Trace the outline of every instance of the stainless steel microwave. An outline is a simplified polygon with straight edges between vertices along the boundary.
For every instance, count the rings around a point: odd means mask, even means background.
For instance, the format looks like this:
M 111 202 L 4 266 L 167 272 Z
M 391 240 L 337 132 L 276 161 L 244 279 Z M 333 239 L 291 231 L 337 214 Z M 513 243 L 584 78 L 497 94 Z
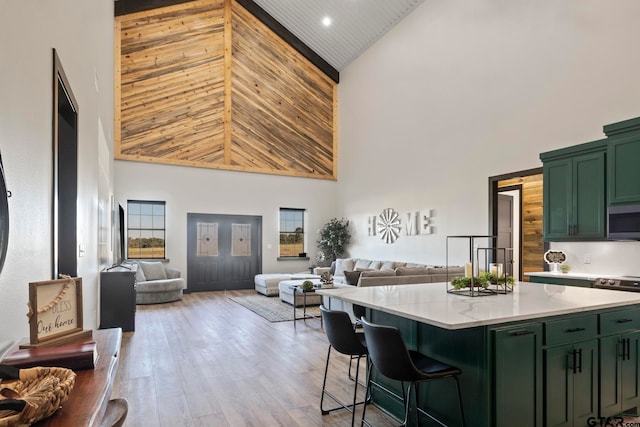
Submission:
M 638 205 L 632 205 L 612 206 L 608 208 L 608 239 L 613 240 L 640 240 L 640 204 Z

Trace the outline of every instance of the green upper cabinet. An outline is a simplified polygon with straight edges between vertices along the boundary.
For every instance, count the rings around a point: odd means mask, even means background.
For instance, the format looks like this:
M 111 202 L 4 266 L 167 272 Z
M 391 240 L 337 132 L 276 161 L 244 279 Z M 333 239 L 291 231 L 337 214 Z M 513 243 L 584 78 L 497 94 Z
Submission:
M 544 237 L 545 241 L 601 240 L 606 238 L 606 187 L 605 183 L 606 157 L 606 140 L 601 140 L 540 154 L 543 163 L 543 219 Z
M 640 117 L 604 126 L 604 131 L 608 138 L 608 199 L 610 205 L 640 203 Z

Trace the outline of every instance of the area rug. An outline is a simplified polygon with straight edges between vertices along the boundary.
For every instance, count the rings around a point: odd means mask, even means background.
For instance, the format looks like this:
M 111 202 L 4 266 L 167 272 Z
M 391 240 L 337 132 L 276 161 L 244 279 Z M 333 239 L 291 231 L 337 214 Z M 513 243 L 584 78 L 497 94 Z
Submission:
M 237 297 L 230 297 L 231 300 L 250 310 L 271 322 L 276 322 L 289 321 L 293 320 L 293 307 L 290 305 L 281 301 L 278 297 L 268 297 L 256 294 L 252 295 Z M 319 306 L 311 306 L 306 311 L 308 315 L 320 316 Z M 296 317 L 302 317 L 303 311 L 301 306 L 296 309 Z

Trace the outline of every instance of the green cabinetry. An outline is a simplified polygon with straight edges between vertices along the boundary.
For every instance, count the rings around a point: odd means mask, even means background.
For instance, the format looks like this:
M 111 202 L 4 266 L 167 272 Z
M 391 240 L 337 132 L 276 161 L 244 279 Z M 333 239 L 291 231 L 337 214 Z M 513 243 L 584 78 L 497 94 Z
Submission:
M 608 199 L 610 205 L 640 203 L 640 118 L 633 119 L 604 126 L 604 131 L 608 138 L 608 150 L 607 154 L 608 160 Z
M 545 426 L 568 426 L 587 425 L 588 418 L 597 416 L 598 390 L 598 343 L 596 339 L 555 347 L 544 350 L 545 376 L 545 395 L 546 421 Z
M 598 362 L 597 315 L 589 315 L 555 321 L 544 322 L 545 334 L 544 364 L 545 370 L 545 426 L 563 426 L 586 425 L 589 418 L 597 416 L 598 406 Z
M 542 346 L 542 326 L 539 322 L 512 327 L 497 328 L 492 331 L 494 342 L 495 395 L 494 399 L 496 403 L 495 424 L 499 426 L 542 426 L 542 391 L 543 387 L 541 350 Z
M 606 238 L 606 189 L 605 185 L 606 155 L 606 139 L 540 154 L 543 163 L 543 217 L 544 237 L 546 241 L 598 240 Z
M 613 416 L 640 405 L 640 332 L 636 330 L 640 325 L 640 312 L 636 310 L 623 310 L 600 315 L 600 355 L 601 359 L 600 378 L 601 397 L 600 402 L 600 413 L 602 417 Z

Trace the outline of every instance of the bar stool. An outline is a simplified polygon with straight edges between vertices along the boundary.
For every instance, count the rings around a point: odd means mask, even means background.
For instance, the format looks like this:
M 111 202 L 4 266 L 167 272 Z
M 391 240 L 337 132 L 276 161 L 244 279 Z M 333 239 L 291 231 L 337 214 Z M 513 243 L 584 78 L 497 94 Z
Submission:
M 354 425 L 356 405 L 363 404 L 364 402 L 356 402 L 357 396 L 360 359 L 368 354 L 363 332 L 355 332 L 349 316 L 345 311 L 330 310 L 321 305 L 320 308 L 325 330 L 329 344 L 323 382 L 320 406 L 322 415 L 325 415 L 336 410 L 345 409 L 352 413 L 351 421 L 351 425 Z M 353 401 L 351 404 L 345 404 L 334 395 L 326 389 L 327 375 L 331 352 L 332 348 L 340 353 L 357 358 L 354 384 Z M 341 406 L 330 409 L 325 409 L 323 404 L 325 395 L 329 396 L 333 400 Z
M 361 331 L 362 327 L 360 323 L 360 318 L 366 315 L 366 309 L 364 306 L 353 304 L 352 307 L 352 311 L 356 320 L 352 323 L 353 327 L 356 331 Z M 351 356 L 349 364 L 349 377 L 352 381 L 354 378 L 351 373 L 352 369 L 352 362 L 358 356 Z
M 405 408 L 405 418 L 402 425 L 406 427 L 409 417 L 411 393 L 413 389 L 416 396 L 416 426 L 419 422 L 419 413 L 422 413 L 440 424 L 444 426 L 442 422 L 418 407 L 417 384 L 424 382 L 447 378 L 451 378 L 455 380 L 462 425 L 464 426 L 464 416 L 458 376 L 461 374 L 461 370 L 415 351 L 408 350 L 400 333 L 396 327 L 373 324 L 362 318 L 361 322 L 363 327 L 371 362 L 380 373 L 390 379 L 401 381 L 403 394 L 402 398 Z M 371 380 L 371 374 L 367 382 L 367 394 L 370 394 Z M 365 423 L 366 401 L 365 401 L 362 417 L 362 423 Z M 406 396 L 404 389 L 404 382 L 410 382 Z

